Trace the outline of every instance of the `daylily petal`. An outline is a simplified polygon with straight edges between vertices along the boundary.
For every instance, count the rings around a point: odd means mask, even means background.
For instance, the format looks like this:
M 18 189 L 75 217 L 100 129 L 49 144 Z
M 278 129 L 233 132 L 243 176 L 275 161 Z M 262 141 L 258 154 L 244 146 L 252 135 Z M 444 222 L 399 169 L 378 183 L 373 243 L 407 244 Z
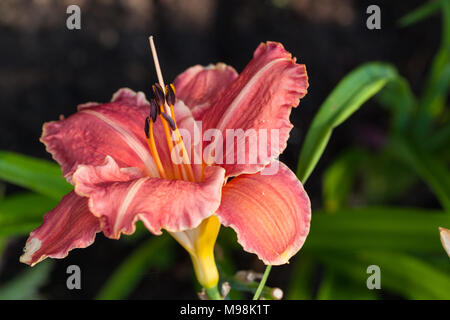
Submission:
M 202 120 L 203 116 L 211 105 L 211 102 L 224 93 L 228 87 L 238 76 L 237 72 L 232 67 L 222 63 L 218 63 L 215 65 L 210 65 L 206 67 L 198 65 L 191 67 L 179 75 L 177 77 L 174 81 L 177 97 L 183 101 L 191 110 L 196 120 Z
M 47 150 L 62 167 L 63 175 L 70 180 L 71 176 L 79 164 L 99 165 L 103 163 L 106 155 L 112 155 L 121 166 L 128 167 L 137 167 L 151 174 L 157 175 L 157 169 L 147 148 L 143 129 L 144 121 L 149 109 L 148 103 L 142 93 L 132 95 L 132 91 L 128 89 L 121 89 L 113 96 L 114 102 L 103 104 L 86 104 L 79 106 L 79 112 L 65 119 L 44 124 L 41 140 L 46 146 Z
M 120 103 L 127 104 L 134 107 L 140 108 L 142 107 L 148 110 L 149 102 L 146 98 L 145 94 L 142 92 L 136 92 L 133 90 L 129 88 L 122 88 L 115 92 L 111 98 L 111 102 L 115 102 Z
M 177 125 L 181 134 L 183 138 L 183 142 L 186 148 L 190 160 L 191 166 L 193 170 L 197 181 L 201 181 L 201 173 L 203 168 L 202 163 L 202 150 L 203 146 L 202 135 L 202 129 L 198 122 L 195 120 L 191 111 L 184 103 L 182 100 L 177 100 L 174 109 Z
M 80 165 L 72 177 L 77 194 L 89 197 L 89 207 L 92 213 L 101 219 L 102 229 L 106 236 L 118 239 L 121 233 L 132 234 L 135 229 L 135 222 L 140 219 L 153 234 L 161 234 L 161 228 L 175 232 L 184 230 L 198 226 L 202 220 L 213 214 L 219 206 L 221 197 L 221 190 L 224 180 L 224 169 L 219 167 L 206 167 L 205 172 L 205 178 L 203 182 L 197 183 L 179 180 L 173 180 L 145 177 L 140 177 L 138 168 L 120 168 L 113 158 L 107 157 L 105 163 L 101 166 L 92 166 Z
M 80 164 L 93 165 L 102 165 L 106 155 L 110 155 L 116 160 L 120 167 L 137 167 L 150 176 L 158 177 L 159 175 L 146 143 L 144 129 L 144 122 L 149 113 L 149 104 L 144 95 L 125 88 L 120 90 L 114 94 L 112 102 L 104 104 L 90 103 L 78 106 L 79 112 L 65 119 L 44 124 L 41 140 L 46 146 L 47 150 L 62 167 L 63 175 L 71 182 L 71 176 Z M 154 127 L 154 135 L 158 152 L 162 162 L 167 165 L 165 170 L 171 170 L 171 159 L 161 121 L 157 121 Z M 192 115 L 187 107 L 183 104 L 179 104 L 175 110 L 176 115 L 181 114 L 184 120 L 181 124 L 188 123 Z
M 232 176 L 244 173 L 256 173 L 278 156 L 285 148 L 292 125 L 289 121 L 289 117 L 292 107 L 296 107 L 300 99 L 307 93 L 308 79 L 305 66 L 296 64 L 296 59 L 291 56 L 280 43 L 268 42 L 260 45 L 256 50 L 253 58 L 236 80 L 230 85 L 222 95 L 216 97 L 203 120 L 203 129 L 216 128 L 223 132 L 223 161 L 227 176 Z M 249 135 L 248 141 L 252 141 L 252 137 L 257 137 L 258 148 L 256 164 L 249 160 L 250 155 L 255 155 L 243 138 L 239 138 L 235 145 L 234 138 L 226 139 L 226 129 L 236 129 L 246 131 Z M 238 161 L 238 148 L 244 148 L 243 144 L 247 144 L 244 150 L 246 155 L 245 161 Z M 265 136 L 260 132 L 266 132 Z M 234 155 L 230 153 L 234 151 Z
M 19 260 L 32 266 L 41 261 L 47 257 L 56 258 L 62 258 L 66 257 L 69 251 L 75 248 L 84 248 L 92 244 L 94 241 L 96 233 L 100 231 L 100 221 L 89 211 L 88 204 L 88 199 L 77 195 L 72 191 L 63 198 L 56 208 L 51 211 L 44 216 L 43 224 L 38 228 L 31 232 L 24 249 L 24 253 Z
M 246 251 L 257 254 L 259 258 L 267 264 L 278 265 L 286 263 L 302 246 L 309 231 L 311 211 L 309 198 L 300 182 L 292 171 L 282 163 L 278 161 L 279 169 L 275 175 L 264 175 L 265 169 L 261 173 L 250 175 L 241 175 L 233 179 L 224 186 L 221 205 L 216 214 L 223 225 L 232 227 L 237 233 L 238 241 Z

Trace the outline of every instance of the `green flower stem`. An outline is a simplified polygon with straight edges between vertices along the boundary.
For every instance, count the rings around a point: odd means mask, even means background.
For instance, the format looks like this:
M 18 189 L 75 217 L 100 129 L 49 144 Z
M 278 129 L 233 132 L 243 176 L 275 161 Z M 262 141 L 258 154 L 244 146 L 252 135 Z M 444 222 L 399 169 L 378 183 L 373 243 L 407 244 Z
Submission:
M 226 280 L 230 285 L 232 290 L 234 290 L 244 292 L 249 292 L 253 294 L 254 295 L 255 294 L 258 287 L 259 287 L 259 283 L 254 281 L 250 282 L 243 282 L 234 278 L 231 278 Z M 260 297 L 264 298 L 266 300 L 277 300 L 277 298 L 274 294 L 278 288 L 274 288 L 265 286 L 264 287 L 261 292 Z
M 272 267 L 271 265 L 267 265 L 266 269 L 261 280 L 253 298 L 253 300 L 258 300 L 264 287 L 270 273 Z
M 223 298 L 219 292 L 218 288 L 219 287 L 215 286 L 211 288 L 205 288 L 205 291 L 208 296 L 211 300 L 223 300 Z

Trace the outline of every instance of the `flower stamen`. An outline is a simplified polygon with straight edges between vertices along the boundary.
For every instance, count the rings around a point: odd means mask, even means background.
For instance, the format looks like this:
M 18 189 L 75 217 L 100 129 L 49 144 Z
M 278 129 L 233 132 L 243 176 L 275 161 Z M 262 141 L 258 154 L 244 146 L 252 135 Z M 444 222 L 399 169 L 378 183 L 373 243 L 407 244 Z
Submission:
M 164 119 L 163 113 L 165 113 L 164 104 L 165 103 L 164 96 L 160 84 L 156 84 L 152 86 L 155 97 L 154 101 L 158 104 L 158 113 L 160 116 L 166 138 L 166 140 L 169 150 L 169 154 L 172 155 L 173 149 L 174 147 L 168 122 Z M 172 162 L 172 165 L 176 180 L 177 179 L 182 179 L 181 173 L 180 166 Z
M 158 112 L 161 118 L 162 123 L 167 144 L 169 149 L 169 153 L 172 157 L 173 153 L 174 146 L 171 134 L 170 125 L 169 121 L 165 117 L 166 114 L 164 106 L 165 104 L 164 94 L 159 83 L 152 86 L 155 97 L 155 100 L 158 105 Z M 177 163 L 172 162 L 172 165 L 176 180 L 177 179 L 183 179 L 181 167 L 178 163 L 180 163 L 179 155 L 176 153 L 174 154 L 178 157 L 176 158 Z
M 166 120 L 169 125 L 172 131 L 173 129 L 173 132 L 176 128 L 174 120 L 169 115 L 164 112 L 161 113 L 161 114 L 164 119 Z
M 165 86 L 165 100 L 170 109 L 171 114 L 174 124 L 175 129 L 174 130 L 175 137 L 177 141 L 176 143 L 181 149 L 183 161 L 184 166 L 187 171 L 188 177 L 189 180 L 194 182 L 196 180 L 191 166 L 190 164 L 190 160 L 177 125 L 174 110 L 174 105 L 176 101 L 175 89 L 173 85 L 174 84 L 170 84 Z
M 176 179 L 182 179 L 194 182 L 196 181 L 188 154 L 177 126 L 173 106 L 176 100 L 174 87 L 171 83 L 167 88 L 166 92 L 162 89 L 165 88 L 164 82 L 161 71 L 158 58 L 154 44 L 153 37 L 149 37 L 149 40 L 152 53 L 159 82 L 152 86 L 155 96 L 156 103 L 158 104 L 161 118 L 170 154 L 172 157 L 174 146 L 170 130 L 172 129 L 176 141 L 176 145 L 180 148 L 181 154 L 181 160 L 179 152 L 175 152 L 177 158 L 177 162 L 182 164 L 181 166 L 173 163 L 173 167 Z M 171 118 L 169 115 L 170 111 Z
M 152 116 L 151 118 L 147 117 L 145 120 L 145 131 L 147 144 L 154 160 L 160 176 L 162 178 L 168 178 L 165 171 L 159 156 L 154 138 L 153 131 L 153 125 L 155 117 Z

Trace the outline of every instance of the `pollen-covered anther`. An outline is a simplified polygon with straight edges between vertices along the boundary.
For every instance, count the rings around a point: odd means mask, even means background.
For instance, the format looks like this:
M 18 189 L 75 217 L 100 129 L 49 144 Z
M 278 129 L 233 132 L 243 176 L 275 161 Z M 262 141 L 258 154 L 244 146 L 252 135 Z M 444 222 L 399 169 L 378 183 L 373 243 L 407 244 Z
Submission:
M 150 122 L 149 124 L 150 120 L 148 116 L 147 118 L 146 116 L 144 129 L 146 137 L 148 140 L 150 137 L 149 128 L 150 130 Z
M 163 128 L 170 154 L 172 155 L 172 151 L 174 150 L 174 140 L 176 145 L 181 148 L 181 156 L 177 151 L 175 155 L 181 163 L 172 163 L 173 170 L 175 178 L 194 182 L 196 179 L 192 168 L 190 164 L 190 160 L 175 120 L 174 103 L 176 102 L 175 89 L 173 85 L 166 86 L 164 83 L 152 37 L 149 38 L 149 39 L 159 83 L 155 83 L 152 87 L 155 96 L 154 100 L 158 106 L 158 111 L 162 121 Z
M 154 123 L 155 121 L 156 123 L 157 117 L 159 115 L 160 111 L 159 106 L 158 108 L 157 102 L 153 99 L 151 99 L 150 102 L 150 117 Z
M 157 105 L 157 112 L 161 117 L 163 127 L 166 138 L 167 144 L 169 148 L 169 153 L 171 154 L 174 147 L 170 130 L 175 131 L 176 125 L 173 119 L 175 117 L 168 117 L 164 114 L 166 111 L 166 104 L 164 91 L 159 83 L 155 83 L 152 87 L 154 95 L 154 99 L 152 99 Z M 178 164 L 172 163 L 173 171 L 176 179 L 181 179 L 183 178 L 180 166 Z
M 175 89 L 172 83 L 168 85 L 166 85 L 165 90 L 165 99 L 168 105 L 171 106 L 175 105 L 176 99 Z
M 159 83 L 155 83 L 152 87 L 155 97 L 156 103 L 157 101 L 158 106 L 161 106 L 165 104 L 165 95 L 163 90 L 160 84 Z
M 176 128 L 176 126 L 174 121 L 167 113 L 163 112 L 161 114 L 163 117 L 167 122 L 172 130 L 175 130 Z

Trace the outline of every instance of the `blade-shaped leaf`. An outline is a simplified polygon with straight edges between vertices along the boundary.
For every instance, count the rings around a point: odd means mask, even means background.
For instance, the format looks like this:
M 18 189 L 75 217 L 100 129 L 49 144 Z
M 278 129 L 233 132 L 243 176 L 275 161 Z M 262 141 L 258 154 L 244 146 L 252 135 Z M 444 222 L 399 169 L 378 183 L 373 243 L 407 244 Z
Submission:
M 302 251 L 318 251 L 322 252 L 368 250 L 393 250 L 417 253 L 435 253 L 442 254 L 443 252 L 438 233 L 438 226 L 450 226 L 450 216 L 440 211 L 403 208 L 381 207 L 345 209 L 338 210 L 335 214 L 326 214 L 316 210 L 313 215 L 310 233 Z
M 64 179 L 59 168 L 56 164 L 43 160 L 11 152 L 0 151 L 0 179 L 23 187 L 44 195 L 60 200 L 62 196 L 66 194 L 72 190 L 72 186 L 68 183 Z
M 428 76 L 424 92 L 420 101 L 415 130 L 415 137 L 419 140 L 428 135 L 432 127 L 432 120 L 440 116 L 445 109 L 445 104 L 447 97 L 448 90 L 450 86 L 450 0 L 441 0 L 440 3 L 442 10 L 442 18 L 441 47 L 435 56 Z
M 371 265 L 376 265 L 380 267 L 380 279 L 381 289 L 386 289 L 389 291 L 397 293 L 408 299 L 450 299 L 450 277 L 448 272 L 450 270 L 447 264 L 446 273 L 425 261 L 404 253 L 376 251 L 364 251 L 351 255 L 336 253 L 332 253 L 320 256 L 319 259 L 330 265 L 335 269 L 353 279 L 363 287 L 371 274 L 367 272 L 367 267 Z
M 435 151 L 435 150 L 440 151 L 444 150 L 445 151 L 446 146 L 450 145 L 450 122 L 447 122 L 445 126 L 444 126 L 434 133 L 434 135 L 430 137 L 429 141 L 427 141 L 427 146 L 428 146 L 430 150 Z
M 439 200 L 443 208 L 450 213 L 450 174 L 447 167 L 437 159 L 429 152 L 423 150 L 417 145 L 410 143 L 403 139 L 398 138 L 392 141 L 391 147 L 389 148 L 390 152 L 409 165 L 429 186 L 432 189 Z
M 413 115 L 417 109 L 417 100 L 410 88 L 408 81 L 402 77 L 398 76 L 387 84 L 376 97 L 378 102 L 392 113 L 391 128 L 396 132 L 404 134 L 407 129 Z
M 287 300 L 308 300 L 313 299 L 314 290 L 313 289 L 313 282 L 315 274 L 318 268 L 318 262 L 310 255 L 303 252 L 295 258 L 294 268 L 290 280 L 290 285 L 287 292 Z
M 405 27 L 416 23 L 430 16 L 435 13 L 440 9 L 441 5 L 440 0 L 431 0 L 433 1 L 428 1 L 424 4 L 415 9 L 404 16 L 398 22 L 400 26 Z
M 433 120 L 440 116 L 444 110 L 450 83 L 450 44 L 446 47 L 439 50 L 434 59 L 432 65 L 423 94 L 420 100 L 414 132 L 414 136 L 419 139 L 423 139 L 431 131 Z
M 357 201 L 362 205 L 368 206 L 395 202 L 402 198 L 406 195 L 418 184 L 419 178 L 410 167 L 406 166 L 403 162 L 383 150 L 383 152 L 373 153 L 370 154 L 370 159 L 361 166 L 360 174 L 358 177 L 359 184 L 356 192 L 352 195 L 353 202 Z
M 1 262 L 3 255 L 3 254 L 8 243 L 8 237 L 0 237 L 0 262 Z M 0 265 L 1 267 L 1 263 Z
M 442 38 L 441 43 L 441 47 L 449 49 L 450 47 L 450 0 L 441 0 L 442 9 L 442 13 L 443 17 L 442 18 L 442 32 L 441 36 Z
M 320 158 L 330 138 L 333 129 L 344 121 L 352 114 L 367 100 L 375 94 L 389 81 L 397 76 L 396 70 L 391 65 L 380 63 L 369 63 L 361 66 L 346 76 L 336 87 L 321 106 L 310 127 L 307 134 L 301 151 L 297 169 L 297 175 L 304 184 Z
M 338 157 L 334 163 L 328 167 L 323 176 L 323 196 L 325 209 L 329 212 L 333 212 L 342 207 L 346 206 L 348 197 L 351 191 L 356 173 L 362 162 L 368 161 L 369 155 L 366 151 L 357 149 L 349 149 Z
M 52 261 L 44 261 L 39 264 L 33 268 L 29 268 L 24 271 L 16 277 L 0 287 L 0 300 L 12 300 L 33 299 L 37 298 L 38 291 L 41 286 L 45 284 L 52 268 Z
M 126 258 L 110 277 L 97 295 L 97 299 L 108 300 L 126 298 L 135 289 L 139 282 L 149 270 L 149 266 L 156 266 L 167 265 L 167 261 L 171 260 L 172 254 L 170 240 L 167 234 L 159 237 L 155 237 L 145 242 L 136 249 L 130 256 Z
M 58 201 L 55 199 L 32 193 L 23 193 L 9 196 L 0 200 L 0 236 L 17 235 L 26 234 L 43 222 L 42 219 L 44 214 L 52 209 L 57 205 Z
M 342 277 L 330 263 L 326 269 L 318 290 L 316 300 L 331 300 L 329 299 L 337 300 L 372 300 L 377 299 L 377 292 L 373 290 L 368 290 L 364 282 L 360 283 L 353 281 L 347 277 Z

